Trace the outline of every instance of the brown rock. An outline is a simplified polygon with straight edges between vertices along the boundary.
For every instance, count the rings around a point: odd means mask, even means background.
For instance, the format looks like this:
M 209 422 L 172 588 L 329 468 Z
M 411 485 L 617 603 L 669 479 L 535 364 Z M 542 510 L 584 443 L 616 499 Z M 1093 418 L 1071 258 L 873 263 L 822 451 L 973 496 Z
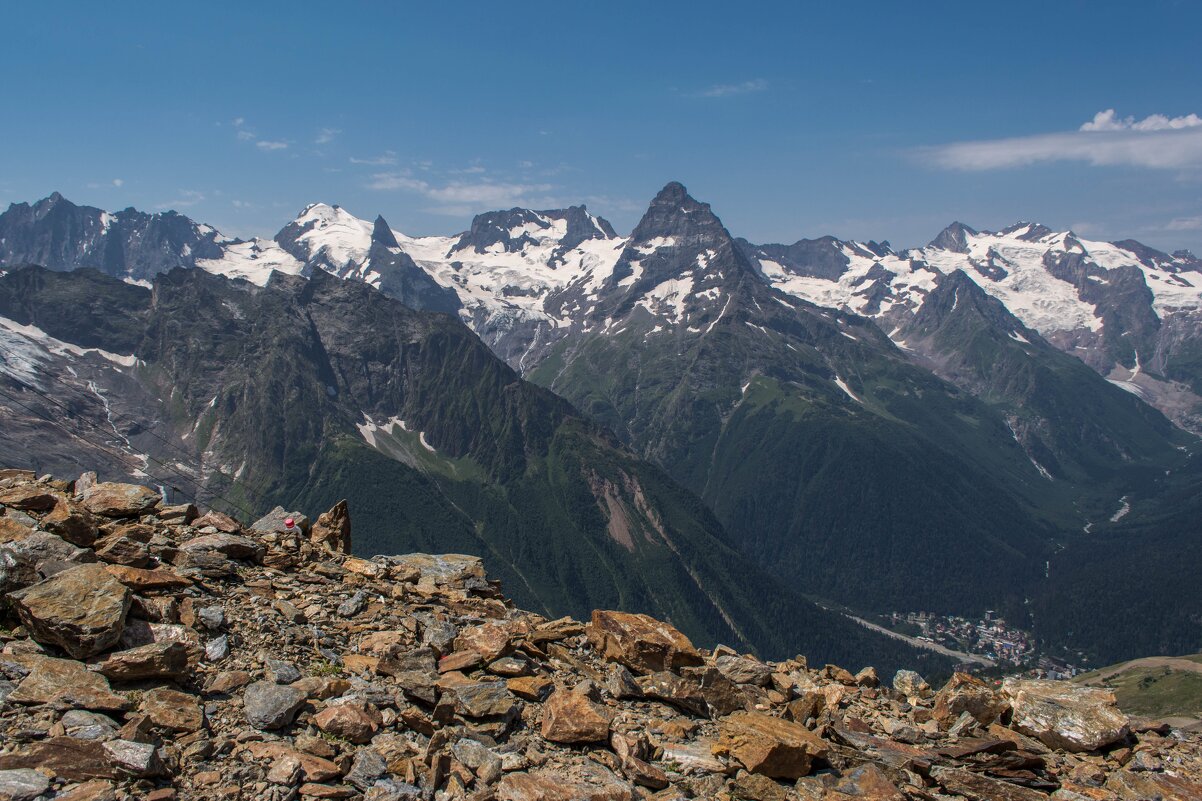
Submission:
M 312 783 L 305 783 L 299 789 L 299 794 L 304 797 L 312 798 L 335 799 L 350 798 L 358 794 L 356 788 L 345 785 L 332 785 Z
M 516 701 L 503 682 L 471 682 L 453 688 L 452 692 L 455 712 L 470 718 L 484 718 L 508 716 L 515 711 Z
M 152 570 L 118 565 L 107 565 L 105 568 L 109 573 L 123 584 L 136 591 L 145 591 L 183 588 L 192 584 L 191 580 L 166 568 L 156 568 Z
M 1006 707 L 1006 702 L 993 688 L 983 681 L 966 673 L 956 672 L 936 696 L 933 713 L 934 719 L 947 724 L 954 722 L 962 712 L 967 712 L 983 726 L 987 726 L 999 717 Z
M 1009 701 L 1013 710 L 1012 728 L 1038 739 L 1048 746 L 1074 752 L 1095 750 L 1120 740 L 1127 735 L 1129 722 L 1127 716 L 1117 709 L 1115 696 L 1108 691 L 1065 682 L 1037 680 L 1020 680 L 1009 678 L 1003 684 L 1002 693 Z
M 341 777 L 341 771 L 335 763 L 327 759 L 298 750 L 279 742 L 253 742 L 247 744 L 247 751 L 256 759 L 267 759 L 276 760 L 286 758 L 295 758 L 300 763 L 303 779 L 310 782 L 324 782 Z
M 181 550 L 189 554 L 200 551 L 213 551 L 233 559 L 258 561 L 262 559 L 266 549 L 262 543 L 248 537 L 223 532 L 212 534 L 204 534 L 188 540 L 181 545 Z
M 773 778 L 796 779 L 808 774 L 813 758 L 825 758 L 828 748 L 823 741 L 802 725 L 760 713 L 737 712 L 718 722 L 720 738 L 714 752 L 729 754 L 749 771 Z
M 253 677 L 247 672 L 243 671 L 224 671 L 215 675 L 205 686 L 205 692 L 216 694 L 228 694 L 249 684 L 253 681 Z
M 84 709 L 104 711 L 114 711 L 126 709 L 130 705 L 124 698 L 113 693 L 104 677 L 87 669 L 82 663 L 73 660 L 59 659 L 37 655 L 12 657 L 30 671 L 8 697 L 9 702 L 21 704 L 37 704 L 52 703 Z
M 116 801 L 115 785 L 111 782 L 104 780 L 92 780 L 80 784 L 66 792 L 55 796 L 53 801 Z
M 310 534 L 310 542 L 315 545 L 321 546 L 335 552 L 346 553 L 351 553 L 351 529 L 349 508 L 346 500 L 341 500 L 328 511 L 320 515 L 312 527 Z
M 147 692 L 143 698 L 140 712 L 147 717 L 154 726 L 176 732 L 197 731 L 204 727 L 204 717 L 198 698 L 193 695 L 163 687 L 158 687 Z
M 937 767 L 932 770 L 932 777 L 946 789 L 971 801 L 1046 801 L 1047 797 L 1042 793 L 1032 789 L 991 778 L 958 768 Z
M 529 676 L 507 679 L 506 686 L 514 695 L 525 700 L 538 702 L 542 700 L 554 685 L 549 678 L 542 676 Z
M 475 651 L 469 650 L 461 650 L 444 656 L 438 663 L 438 672 L 443 673 L 454 671 L 468 671 L 480 667 L 484 661 L 481 655 Z
M 748 801 L 788 801 L 788 795 L 786 789 L 775 781 L 765 776 L 744 771 L 740 771 L 733 782 L 734 797 Z
M 108 563 L 136 567 L 144 567 L 149 563 L 150 555 L 149 550 L 145 544 L 126 537 L 117 536 L 105 538 L 102 542 L 97 544 L 96 555 L 100 560 Z
M 63 497 L 42 520 L 42 527 L 69 542 L 80 547 L 91 547 L 97 539 L 99 531 L 96 521 L 87 509 Z
M 1202 782 L 1195 781 L 1195 777 L 1186 778 L 1178 776 L 1145 772 L 1118 771 L 1111 775 L 1105 784 L 1106 788 L 1116 792 L 1124 799 L 1154 799 L 1158 801 L 1197 801 L 1202 798 Z
M 490 662 L 504 655 L 511 649 L 511 626 L 504 623 L 490 622 L 481 625 L 468 628 L 461 631 L 453 643 L 455 651 L 472 651 L 479 655 L 484 662 Z
M 350 690 L 351 684 L 343 678 L 314 676 L 306 677 L 291 683 L 292 687 L 305 693 L 308 698 L 324 700 L 342 695 Z
M 223 513 L 213 510 L 211 510 L 204 515 L 195 519 L 192 523 L 194 528 L 201 529 L 211 526 L 222 532 L 232 534 L 236 534 L 242 532 L 242 527 L 241 523 L 232 517 Z
M 360 701 L 352 701 L 329 706 L 313 717 L 313 723 L 322 731 L 358 744 L 368 743 L 383 724 L 380 712 L 374 705 Z
M 633 801 L 634 795 L 633 789 L 629 784 L 618 779 L 612 772 L 601 766 L 593 764 L 582 766 L 570 774 L 561 770 L 551 769 L 535 772 L 516 772 L 505 775 L 497 785 L 495 797 L 499 801 Z
M 601 708 L 592 703 L 585 695 L 559 690 L 550 696 L 543 705 L 541 733 L 544 738 L 553 742 L 571 744 L 603 742 L 609 739 L 610 720 L 603 712 Z
M 170 678 L 182 675 L 186 672 L 188 664 L 188 648 L 180 641 L 163 641 L 109 654 L 97 667 L 98 672 L 110 679 L 121 681 L 130 681 L 153 678 Z
M 907 801 L 907 796 L 892 782 L 881 768 L 871 762 L 854 768 L 845 772 L 827 787 L 826 801 L 842 801 L 846 799 L 858 799 L 862 801 Z
M 43 512 L 50 511 L 58 502 L 62 496 L 58 493 L 41 484 L 28 484 L 0 490 L 0 504 L 24 511 Z
M 36 584 L 11 594 L 21 619 L 39 643 L 57 645 L 77 659 L 86 658 L 109 648 L 118 643 L 125 624 L 125 617 L 132 600 L 128 589 L 99 564 L 85 564 L 64 571 Z
M 586 631 L 590 644 L 608 660 L 620 662 L 636 673 L 644 674 L 665 670 L 675 670 L 685 666 L 702 664 L 703 660 L 687 637 L 670 625 L 645 615 L 611 611 L 595 610 Z
M 62 779 L 70 781 L 84 781 L 92 779 L 115 779 L 120 775 L 116 767 L 109 762 L 103 743 L 99 741 L 60 736 L 29 745 L 15 752 L 0 756 L 0 770 L 29 768 L 45 770 Z
M 110 482 L 103 482 L 93 486 L 82 496 L 81 505 L 91 513 L 107 517 L 133 517 L 138 516 L 152 509 L 161 499 L 159 493 L 151 488 L 139 485 Z

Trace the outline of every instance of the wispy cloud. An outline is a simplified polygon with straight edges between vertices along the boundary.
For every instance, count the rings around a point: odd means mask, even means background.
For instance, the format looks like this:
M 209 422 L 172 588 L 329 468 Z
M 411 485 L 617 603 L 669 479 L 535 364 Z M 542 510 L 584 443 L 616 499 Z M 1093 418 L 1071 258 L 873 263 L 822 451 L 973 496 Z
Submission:
M 414 178 L 408 172 L 375 173 L 366 188 L 383 191 L 398 190 L 412 192 L 440 205 L 435 211 L 446 213 L 457 213 L 466 208 L 496 207 L 530 205 L 534 197 L 554 188 L 549 184 L 539 184 L 496 182 L 461 182 L 455 181 L 443 184 L 435 184 L 425 180 Z
M 97 182 L 91 182 L 87 184 L 87 188 L 92 189 L 96 189 L 104 187 L 112 187 L 119 188 L 123 186 L 124 180 L 120 178 L 115 178 L 110 181 L 105 183 Z
M 1178 169 L 1202 167 L 1202 118 L 1195 114 L 1173 117 L 1157 114 L 1136 121 L 1133 117 L 1119 118 L 1112 108 L 1097 114 L 1077 130 L 999 139 L 953 143 L 918 150 L 918 158 L 935 166 L 947 169 L 974 171 L 1011 168 L 1060 161 L 1080 161 L 1096 166 L 1132 166 L 1156 169 Z
M 314 141 L 318 145 L 331 143 L 342 131 L 340 129 L 328 128 L 321 128 Z
M 721 98 L 763 92 L 769 88 L 768 80 L 761 78 L 734 83 L 716 84 L 703 90 L 693 93 L 693 97 L 710 98 Z
M 353 164 L 360 165 L 382 166 L 393 165 L 397 163 L 396 153 L 393 151 L 385 151 L 383 155 L 368 158 L 350 157 L 349 162 Z
M 275 140 L 261 140 L 256 142 L 256 147 L 265 151 L 272 151 L 286 149 L 289 147 L 289 143 L 285 141 Z
M 1165 224 L 1164 229 L 1170 231 L 1187 231 L 1202 230 L 1202 216 L 1195 216 L 1191 217 L 1177 217 Z
M 206 196 L 202 191 L 182 189 L 178 193 L 178 197 L 171 201 L 164 203 L 158 204 L 158 208 L 163 210 L 185 208 L 197 205 L 205 200 Z

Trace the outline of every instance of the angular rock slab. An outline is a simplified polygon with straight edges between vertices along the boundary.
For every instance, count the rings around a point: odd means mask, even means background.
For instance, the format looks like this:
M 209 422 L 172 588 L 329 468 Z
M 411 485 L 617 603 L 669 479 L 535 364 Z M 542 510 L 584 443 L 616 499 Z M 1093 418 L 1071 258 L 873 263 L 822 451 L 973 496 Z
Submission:
M 1008 679 L 1003 683 L 1002 694 L 1009 700 L 1013 710 L 1012 727 L 1023 733 L 1038 739 L 1046 745 L 1072 752 L 1094 751 L 1123 738 L 1129 731 L 1129 718 L 1117 709 L 1115 696 L 1108 691 L 1059 681 Z
M 103 482 L 93 486 L 82 496 L 81 505 L 89 512 L 106 517 L 134 517 L 143 514 L 159 503 L 161 497 L 157 491 L 141 485 L 110 482 Z
M 703 659 L 686 636 L 670 625 L 646 615 L 614 611 L 594 610 L 586 632 L 590 644 L 608 660 L 620 662 L 636 673 L 645 674 L 703 664 Z
M 802 725 L 761 713 L 737 712 L 719 721 L 719 740 L 713 752 L 728 754 L 750 772 L 778 779 L 796 779 L 809 774 L 812 759 L 825 757 L 828 751 L 826 744 L 816 735 Z
M 21 619 L 39 643 L 58 646 L 77 659 L 85 659 L 114 646 L 120 639 L 132 598 L 129 589 L 99 564 L 85 564 L 64 571 L 36 584 L 11 594 Z

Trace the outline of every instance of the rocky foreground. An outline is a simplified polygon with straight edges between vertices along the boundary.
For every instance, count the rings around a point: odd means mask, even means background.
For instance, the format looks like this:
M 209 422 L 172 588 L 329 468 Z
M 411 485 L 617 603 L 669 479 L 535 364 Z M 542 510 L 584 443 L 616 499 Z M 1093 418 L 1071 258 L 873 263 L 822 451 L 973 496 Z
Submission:
M 772 664 L 727 649 L 699 650 L 671 625 L 641 615 L 597 610 L 588 624 L 514 609 L 474 556 L 412 554 L 366 560 L 349 556 L 350 520 L 344 504 L 287 532 L 282 508 L 249 527 L 219 513 L 163 504 L 157 493 L 142 486 L 98 483 L 90 473 L 71 483 L 8 469 L 0 476 L 0 800 L 364 798 L 547 801 L 704 798 L 767 801 L 896 801 L 946 799 L 977 801 L 1202 800 L 1202 736 L 1123 716 L 1108 691 L 1055 682 L 1007 680 L 1000 689 L 960 673 L 936 693 L 916 674 L 902 670 L 883 686 L 874 671 L 809 666 L 803 657 Z

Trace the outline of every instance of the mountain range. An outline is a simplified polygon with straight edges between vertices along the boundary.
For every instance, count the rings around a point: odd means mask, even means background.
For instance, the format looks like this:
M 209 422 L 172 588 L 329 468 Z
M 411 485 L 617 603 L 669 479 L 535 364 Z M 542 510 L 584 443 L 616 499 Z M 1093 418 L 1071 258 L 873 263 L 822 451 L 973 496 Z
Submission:
M 501 561 L 507 587 L 538 562 L 535 598 L 553 612 L 611 604 L 623 570 L 640 586 L 623 600 L 676 619 L 652 598 L 661 570 L 673 573 L 676 599 L 720 587 L 693 624 L 700 638 L 737 636 L 722 609 L 757 602 L 744 580 L 763 581 L 864 612 L 925 609 L 965 614 L 1000 609 L 1033 627 L 1041 638 L 1117 660 L 1146 645 L 1185 651 L 1202 641 L 1202 594 L 1170 566 L 1173 554 L 1197 554 L 1198 527 L 1171 500 L 1188 498 L 1199 477 L 1196 433 L 1202 429 L 1202 262 L 1185 252 L 1166 254 L 1132 241 L 1102 244 L 1025 222 L 994 234 L 954 222 L 925 247 L 896 252 L 889 244 L 819 238 L 759 246 L 732 236 L 711 209 L 671 182 L 627 237 L 581 206 L 547 211 L 516 209 L 482 214 L 458 237 L 412 237 L 323 203 L 307 207 L 272 240 L 238 241 L 174 213 L 110 212 L 75 205 L 57 195 L 0 214 L 2 373 L 41 378 L 100 420 L 114 405 L 139 425 L 110 425 L 127 471 L 131 452 L 166 458 L 141 432 L 171 431 L 189 454 L 192 483 L 249 507 L 302 498 L 317 506 L 369 479 L 400 481 L 451 521 L 436 533 Z M 1155 621 L 1129 619 L 1104 636 L 1069 611 L 1089 606 L 1094 621 L 1136 606 L 1127 591 L 1113 593 L 1115 575 L 1150 584 L 1181 601 Z M 399 521 L 393 541 L 441 551 L 408 503 L 372 511 L 373 520 Z M 47 464 L 67 449 L 27 433 L 3 438 Z M 536 553 L 549 546 L 596 584 L 581 591 Z M 565 543 L 591 540 L 621 556 L 600 572 Z M 94 390 L 70 372 L 82 358 L 111 376 Z M 692 556 L 667 555 L 665 534 L 688 541 Z M 731 566 L 724 577 L 688 575 L 718 562 Z M 425 331 L 418 361 L 410 361 L 413 325 Z M 654 580 L 634 576 L 661 556 Z M 27 263 L 71 275 L 15 269 Z M 781 645 L 760 633 L 752 644 Z

